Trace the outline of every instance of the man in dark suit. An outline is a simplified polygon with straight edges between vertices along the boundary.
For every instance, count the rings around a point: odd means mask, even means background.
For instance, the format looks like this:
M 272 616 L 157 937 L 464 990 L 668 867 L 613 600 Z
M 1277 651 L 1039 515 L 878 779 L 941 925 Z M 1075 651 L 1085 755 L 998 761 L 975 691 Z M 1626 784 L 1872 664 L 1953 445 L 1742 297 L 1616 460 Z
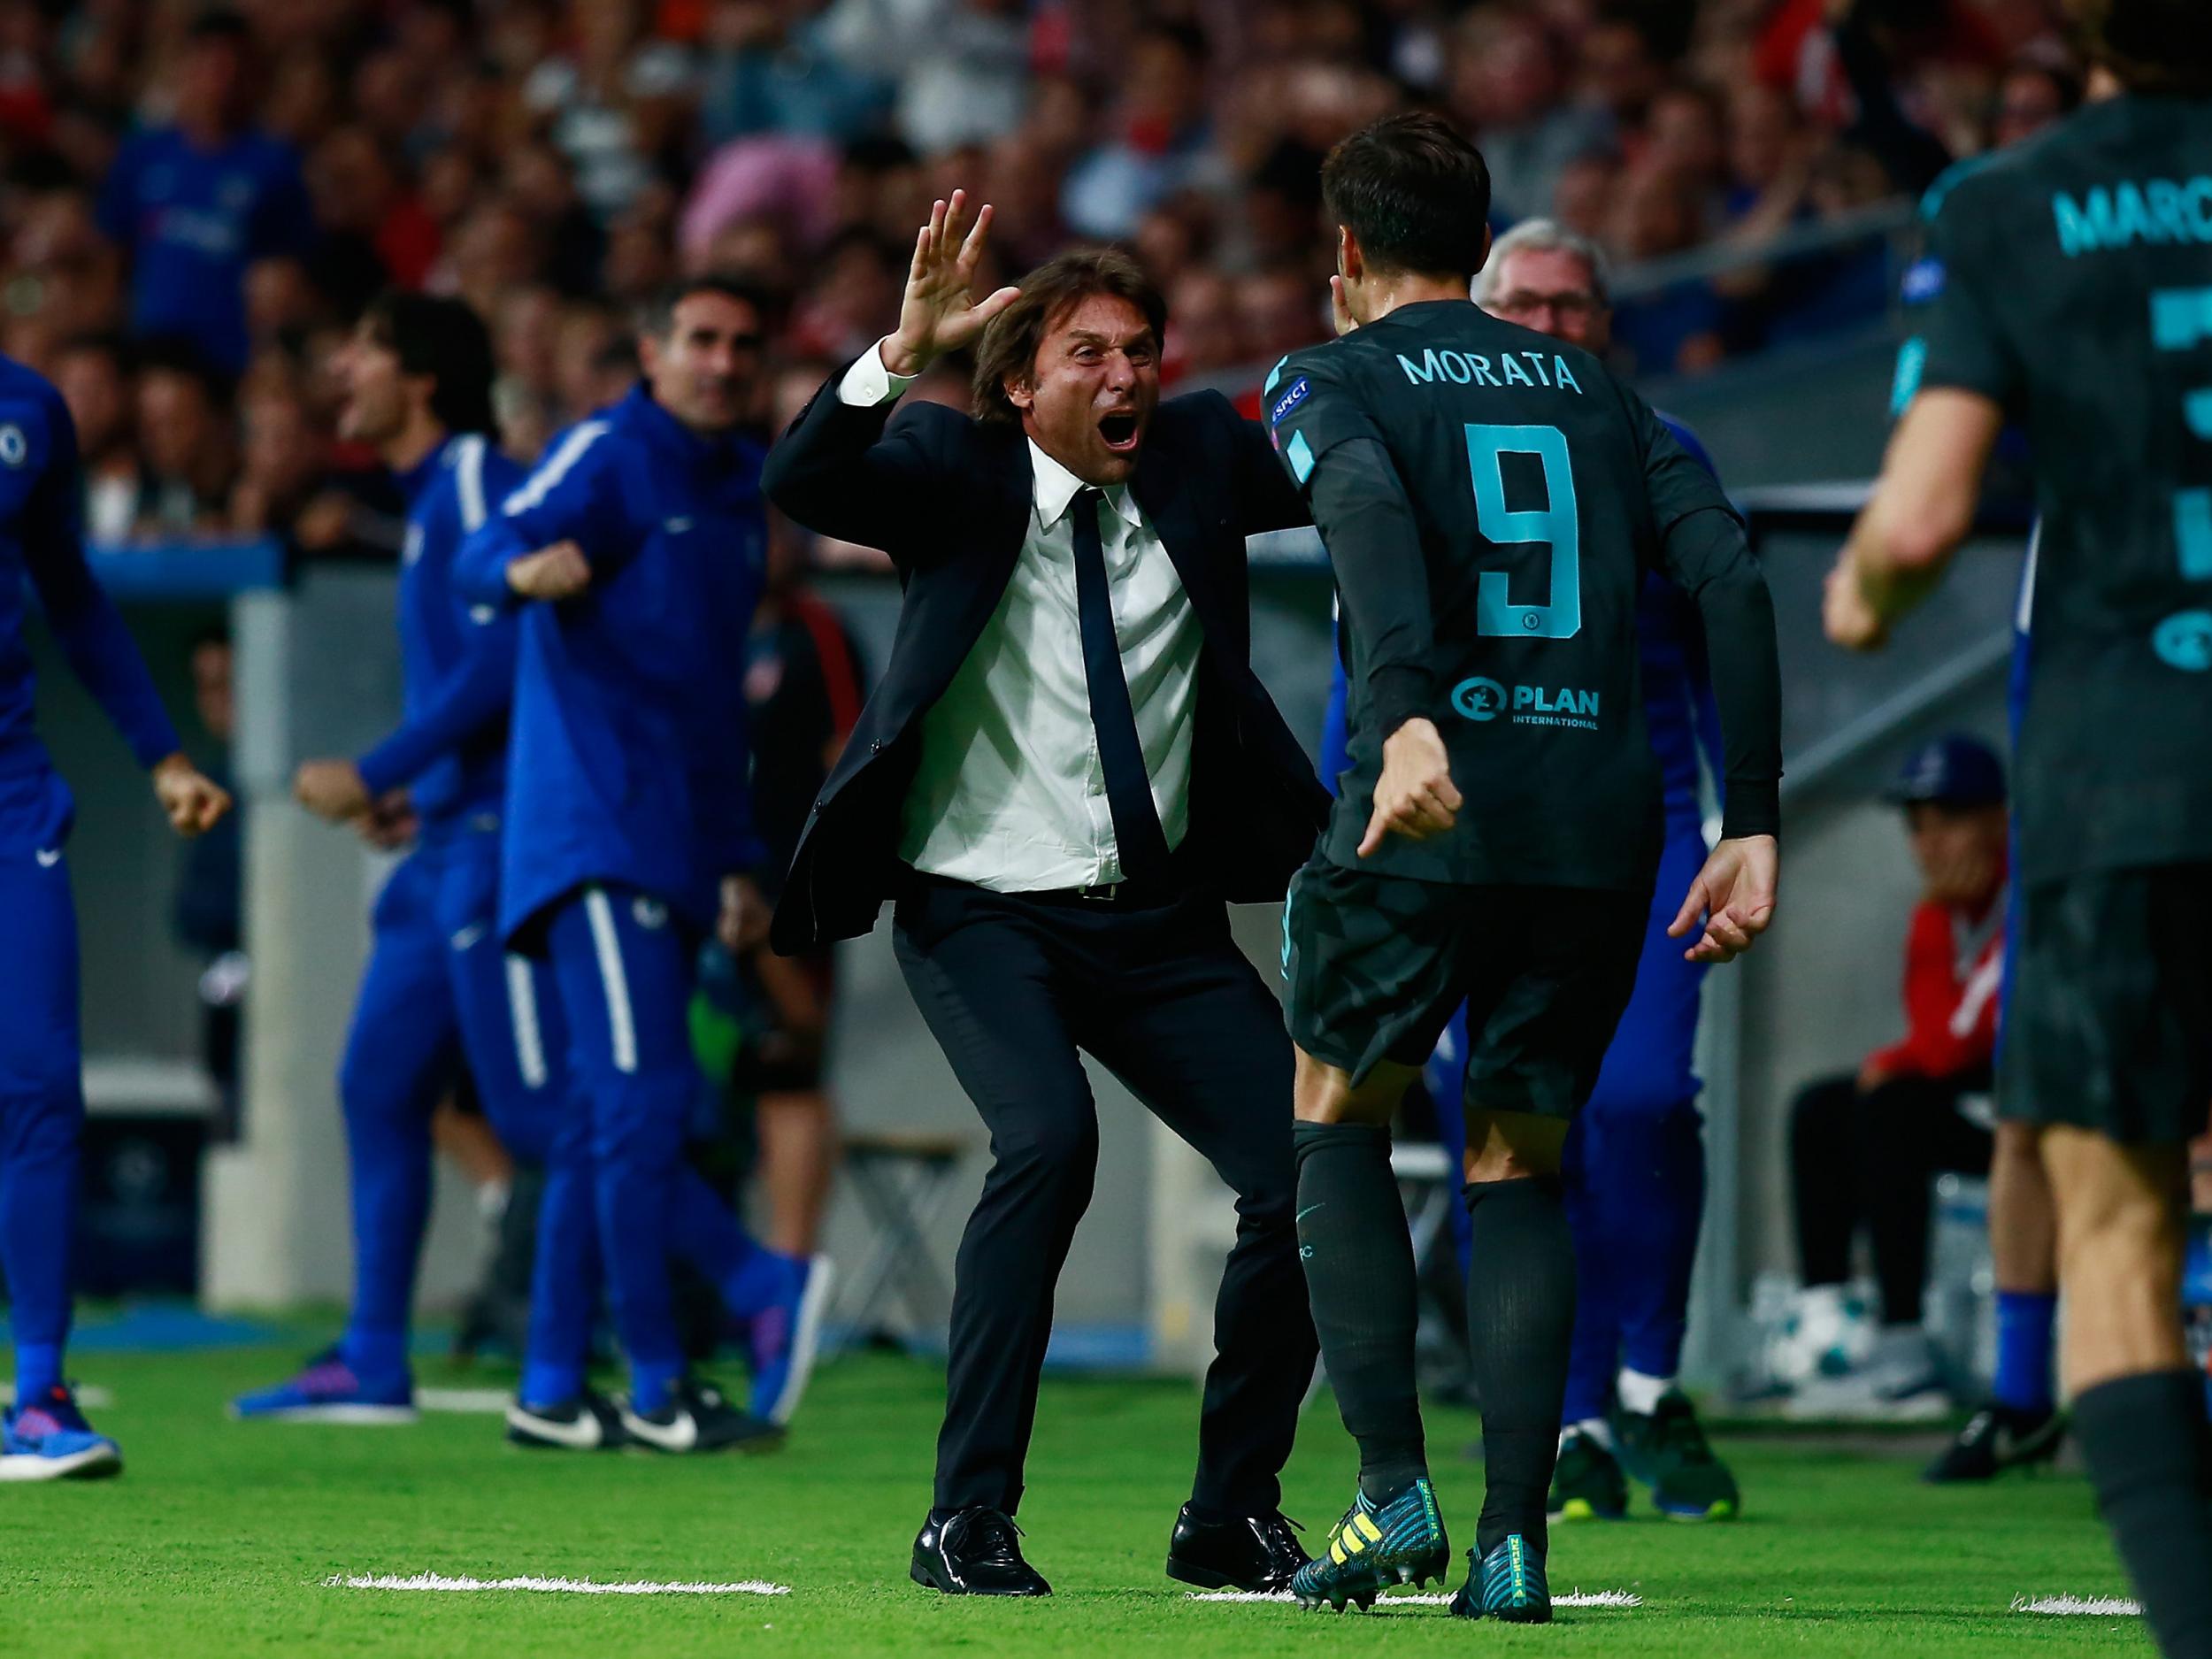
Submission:
M 764 478 L 776 504 L 818 533 L 887 549 L 906 589 L 888 668 L 814 808 L 773 920 L 776 949 L 790 953 L 869 931 L 885 898 L 895 898 L 895 949 L 918 1006 L 990 1131 L 995 1161 L 959 1251 L 933 1506 L 914 1548 L 912 1578 L 948 1594 L 1045 1594 L 1048 1585 L 1021 1556 L 1014 1525 L 1058 1272 L 1092 1191 L 1098 1126 L 1079 1052 L 1089 1052 L 1211 1162 L 1237 1195 L 1239 1230 L 1220 1294 L 1194 1496 L 1177 1519 L 1166 1570 L 1188 1583 L 1274 1590 L 1304 1558 L 1278 1507 L 1278 1480 L 1317 1353 L 1294 1236 L 1290 1053 L 1277 1002 L 1231 939 L 1223 901 L 1279 901 L 1325 817 L 1326 795 L 1250 667 L 1245 536 L 1308 521 L 1262 434 L 1214 393 L 1158 401 L 1164 301 L 1131 260 L 1103 250 L 1069 252 L 979 303 L 969 293 L 992 210 L 963 238 L 965 198 L 957 191 L 920 231 L 897 329 L 825 386 L 772 453 Z M 896 397 L 933 359 L 978 342 L 974 418 Z

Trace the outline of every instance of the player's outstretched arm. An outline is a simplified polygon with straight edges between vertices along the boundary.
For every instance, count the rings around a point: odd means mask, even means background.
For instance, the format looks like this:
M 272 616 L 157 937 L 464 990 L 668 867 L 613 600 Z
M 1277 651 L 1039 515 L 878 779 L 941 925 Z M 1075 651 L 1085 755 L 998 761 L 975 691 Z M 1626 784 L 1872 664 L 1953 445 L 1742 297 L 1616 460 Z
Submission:
M 1823 621 L 1831 641 L 1848 649 L 1871 651 L 1886 642 L 1890 628 L 1934 588 L 1971 527 L 1984 472 L 2003 423 L 1999 403 L 1981 394 L 1952 388 L 1933 388 L 1916 396 L 1893 435 L 1873 495 L 1863 511 L 1826 585 Z
M 1671 937 L 1699 936 L 1685 953 L 1686 960 L 1711 964 L 1726 963 L 1749 949 L 1754 940 L 1770 925 L 1776 904 L 1778 873 L 1778 844 L 1774 835 L 1760 834 L 1718 841 L 1694 880 L 1669 931 Z

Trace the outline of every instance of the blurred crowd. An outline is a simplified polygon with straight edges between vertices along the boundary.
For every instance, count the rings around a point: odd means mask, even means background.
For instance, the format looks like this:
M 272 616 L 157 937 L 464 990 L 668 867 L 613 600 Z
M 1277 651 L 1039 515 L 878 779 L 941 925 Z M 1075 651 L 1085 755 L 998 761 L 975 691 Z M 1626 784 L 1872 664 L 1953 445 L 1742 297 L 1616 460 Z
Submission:
M 1464 122 L 1492 162 L 1498 224 L 1546 213 L 1597 238 L 1629 269 L 1717 245 L 1742 254 L 1728 271 L 1631 296 L 1616 318 L 1617 349 L 1635 373 L 1697 373 L 1733 354 L 1879 317 L 1895 274 L 1883 238 L 1757 264 L 1777 238 L 1920 192 L 1952 159 L 2014 138 L 2070 108 L 2081 89 L 2047 0 L 250 0 L 233 12 L 181 0 L 0 0 L 0 348 L 54 376 L 75 412 L 88 468 L 88 527 L 98 541 L 278 532 L 311 554 L 394 542 L 397 517 L 372 470 L 333 434 L 330 353 L 365 300 L 388 283 L 464 294 L 495 327 L 504 441 L 521 457 L 628 383 L 627 306 L 680 270 L 717 269 L 758 289 L 765 338 L 758 419 L 768 427 L 893 319 L 912 237 L 932 196 L 961 182 L 999 206 L 992 281 L 1078 238 L 1119 241 L 1139 252 L 1171 297 L 1168 374 L 1230 380 L 1323 332 L 1329 250 L 1318 226 L 1317 161 L 1335 138 L 1391 108 L 1425 101 Z M 922 394 L 959 398 L 959 365 Z

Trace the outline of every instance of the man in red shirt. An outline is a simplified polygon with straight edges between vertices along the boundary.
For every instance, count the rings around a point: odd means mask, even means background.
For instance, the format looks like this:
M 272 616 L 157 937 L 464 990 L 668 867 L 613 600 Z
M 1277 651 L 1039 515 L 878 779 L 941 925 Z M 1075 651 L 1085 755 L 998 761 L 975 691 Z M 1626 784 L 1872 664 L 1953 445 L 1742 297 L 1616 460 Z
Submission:
M 1903 990 L 1908 1028 L 1903 1039 L 1869 1056 L 1855 1076 L 1825 1079 L 1804 1088 L 1793 1108 L 1791 1162 L 1805 1296 L 1799 1311 L 1800 1328 L 1839 1328 L 1854 1235 L 1863 1225 L 1869 1233 L 1880 1289 L 1882 1332 L 1857 1387 L 1885 1415 L 1939 1415 L 1951 1404 L 1920 1324 L 1929 1254 L 1930 1181 L 1938 1171 L 1988 1172 L 1993 1150 L 1989 1093 L 2001 985 L 2008 838 L 2003 770 L 1996 753 L 1975 739 L 1955 734 L 1932 741 L 1911 756 L 1889 796 L 1904 809 L 1911 847 L 1925 883 L 1909 932 Z

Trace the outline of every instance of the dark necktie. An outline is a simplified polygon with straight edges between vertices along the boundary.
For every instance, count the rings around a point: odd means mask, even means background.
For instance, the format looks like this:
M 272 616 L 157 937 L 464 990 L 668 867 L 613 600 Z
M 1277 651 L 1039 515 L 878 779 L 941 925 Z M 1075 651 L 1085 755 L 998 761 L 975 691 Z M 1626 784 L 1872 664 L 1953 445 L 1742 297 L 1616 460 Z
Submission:
M 1151 791 L 1114 626 L 1100 527 L 1101 490 L 1086 488 L 1076 495 L 1071 509 L 1079 621 L 1090 706 L 1124 879 L 1150 879 L 1166 874 L 1170 856 Z

